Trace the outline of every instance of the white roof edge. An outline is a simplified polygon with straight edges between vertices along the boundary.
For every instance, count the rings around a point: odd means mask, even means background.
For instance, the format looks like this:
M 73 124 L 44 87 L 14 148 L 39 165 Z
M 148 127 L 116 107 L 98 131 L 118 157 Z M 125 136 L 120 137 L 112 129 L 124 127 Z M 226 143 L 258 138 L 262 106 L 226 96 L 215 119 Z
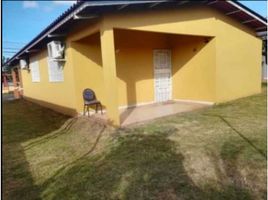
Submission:
M 242 7 L 238 5 L 238 4 L 231 0 L 227 0 L 226 2 L 236 7 L 249 15 L 254 18 L 258 20 L 267 25 L 267 22 L 262 19 L 256 15 L 255 15 Z
M 49 34 L 66 22 L 71 19 L 78 13 L 87 7 L 96 6 L 115 5 L 134 4 L 152 3 L 161 2 L 167 2 L 170 0 L 148 0 L 144 1 L 117 1 L 110 3 L 112 2 L 102 2 L 102 4 L 98 3 L 86 2 L 77 8 L 73 11 L 66 17 L 45 33 L 38 39 L 34 42 L 28 47 L 23 51 L 14 57 L 7 62 L 8 64 L 12 61 L 31 48 L 43 39 Z
M 73 18 L 74 16 L 87 7 L 98 6 L 118 5 L 133 4 L 155 3 L 162 2 L 168 2 L 171 0 L 148 0 L 142 1 L 136 0 L 134 1 L 114 1 L 116 2 L 103 1 L 100 3 L 85 2 L 60 21 L 41 36 L 34 42 L 30 45 L 23 51 L 18 54 L 14 54 L 17 56 L 9 60 L 8 65 L 12 61 L 18 57 L 20 57 L 23 53 L 31 48 L 43 39 L 49 34 L 50 34 L 63 24 Z M 260 16 L 255 15 L 242 7 L 238 5 L 238 4 L 231 0 L 226 0 L 226 2 L 232 5 L 246 13 L 255 19 L 261 22 L 267 26 L 267 22 L 259 17 Z

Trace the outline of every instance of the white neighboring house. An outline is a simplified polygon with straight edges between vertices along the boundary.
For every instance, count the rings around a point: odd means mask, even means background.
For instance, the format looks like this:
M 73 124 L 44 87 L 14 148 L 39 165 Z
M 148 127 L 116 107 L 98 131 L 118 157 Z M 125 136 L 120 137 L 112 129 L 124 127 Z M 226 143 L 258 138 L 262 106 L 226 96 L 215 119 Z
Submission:
M 268 73 L 267 68 L 267 31 L 263 31 L 265 32 L 260 32 L 256 34 L 263 40 L 262 60 L 262 80 L 263 82 L 267 82 L 267 71 Z

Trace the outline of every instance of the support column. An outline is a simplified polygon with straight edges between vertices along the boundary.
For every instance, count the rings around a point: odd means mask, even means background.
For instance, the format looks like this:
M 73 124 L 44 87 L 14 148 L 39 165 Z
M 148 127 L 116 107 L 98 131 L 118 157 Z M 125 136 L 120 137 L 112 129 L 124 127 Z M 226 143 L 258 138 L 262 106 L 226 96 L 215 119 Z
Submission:
M 17 85 L 16 73 L 14 67 L 11 71 L 12 79 L 14 87 L 18 86 Z
M 18 68 L 19 83 L 19 90 L 20 96 L 23 96 L 23 87 L 22 76 L 21 72 L 22 74 L 21 70 L 23 69 Z
M 14 67 L 11 71 L 12 75 L 13 87 L 14 88 L 13 93 L 15 99 L 16 99 L 20 98 L 19 93 L 17 80 L 16 75 L 16 74 Z
M 8 86 L 7 78 L 5 73 L 4 72 L 2 76 L 3 78 L 3 82 L 4 88 L 7 88 Z
M 3 80 L 2 84 L 3 84 L 2 92 L 7 93 L 5 92 L 9 92 L 8 84 L 7 77 L 7 76 L 4 72 L 2 75 Z
M 114 34 L 113 29 L 102 29 L 101 32 L 101 43 L 102 63 L 103 67 L 104 83 L 106 99 L 105 103 L 106 105 L 107 114 L 113 125 L 120 125 L 120 119 L 118 107 L 118 89 L 117 85 L 116 68 L 115 48 L 114 45 Z

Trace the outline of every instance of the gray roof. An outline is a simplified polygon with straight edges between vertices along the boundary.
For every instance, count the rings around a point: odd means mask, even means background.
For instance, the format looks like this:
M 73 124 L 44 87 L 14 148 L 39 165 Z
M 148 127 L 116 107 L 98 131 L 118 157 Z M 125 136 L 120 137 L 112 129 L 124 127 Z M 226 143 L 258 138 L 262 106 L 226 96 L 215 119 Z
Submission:
M 51 35 L 60 32 L 68 32 L 71 26 L 76 23 L 79 23 L 79 20 L 87 18 L 87 20 L 94 19 L 102 14 L 106 12 L 119 12 L 128 10 L 139 9 L 139 10 L 144 9 L 158 9 L 177 6 L 177 7 L 190 5 L 197 4 L 203 4 L 212 7 L 221 11 L 230 16 L 235 18 L 253 29 L 257 32 L 262 31 L 266 31 L 267 25 L 267 19 L 258 14 L 236 1 L 229 1 L 209 0 L 197 1 L 165 0 L 135 0 L 131 1 L 123 0 L 119 1 L 113 0 L 108 1 L 96 0 L 84 1 L 86 0 L 80 0 L 72 6 L 62 14 L 54 21 L 49 25 L 18 52 L 9 60 L 6 64 L 11 66 L 17 63 L 20 58 L 27 56 L 37 47 L 52 40 Z

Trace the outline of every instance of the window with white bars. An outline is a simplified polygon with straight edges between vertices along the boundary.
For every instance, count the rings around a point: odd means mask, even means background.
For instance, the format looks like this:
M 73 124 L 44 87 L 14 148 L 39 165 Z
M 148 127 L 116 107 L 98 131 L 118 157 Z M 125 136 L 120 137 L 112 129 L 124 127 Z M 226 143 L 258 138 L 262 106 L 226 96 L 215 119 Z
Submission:
M 40 82 L 40 77 L 39 64 L 37 60 L 32 60 L 30 63 L 30 70 L 32 78 L 32 82 Z
M 48 60 L 48 69 L 49 81 L 52 82 L 63 82 L 64 80 L 64 78 L 63 63 L 61 62 L 49 59 Z

